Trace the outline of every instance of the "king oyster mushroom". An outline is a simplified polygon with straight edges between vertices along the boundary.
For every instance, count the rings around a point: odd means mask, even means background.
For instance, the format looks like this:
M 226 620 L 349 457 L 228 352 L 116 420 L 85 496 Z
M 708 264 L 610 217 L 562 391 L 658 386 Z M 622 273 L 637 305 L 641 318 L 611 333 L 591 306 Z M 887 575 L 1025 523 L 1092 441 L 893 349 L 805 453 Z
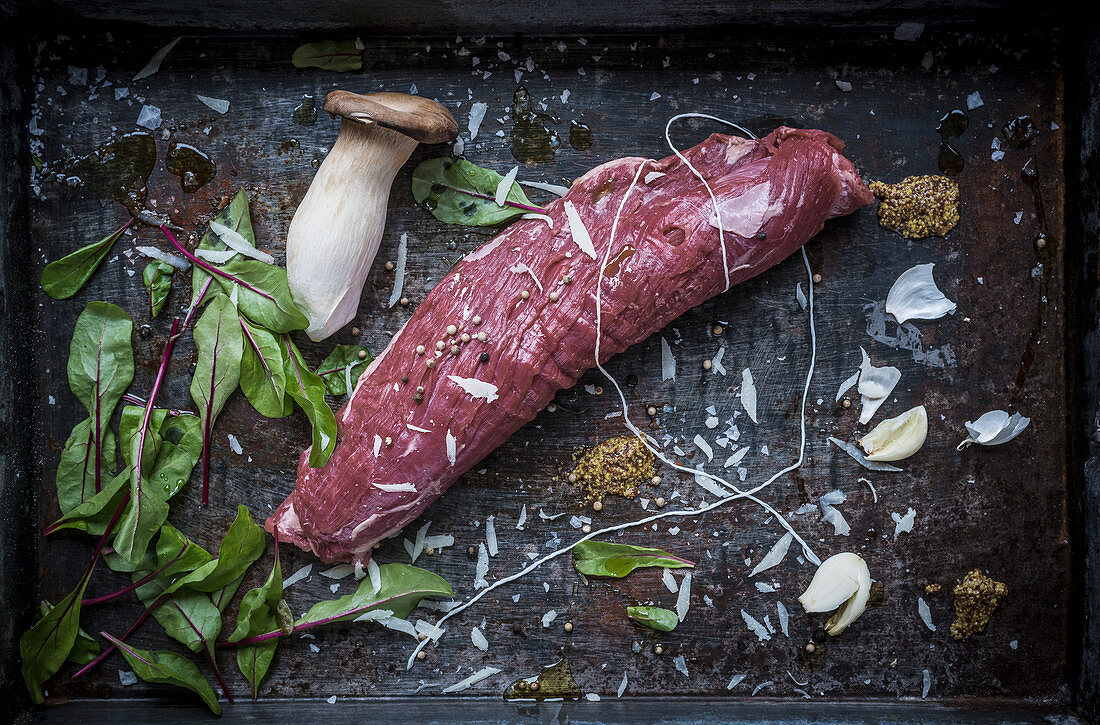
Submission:
M 378 250 L 386 219 L 388 196 L 395 175 L 419 143 L 443 143 L 455 140 L 459 128 L 450 112 L 434 100 L 405 94 L 380 92 L 364 95 L 339 90 L 328 93 L 323 107 L 331 116 L 341 116 L 341 126 L 336 142 L 319 169 L 292 220 L 287 235 L 287 267 L 289 284 L 295 300 L 311 323 L 306 333 L 315 341 L 323 340 L 350 321 L 356 314 L 364 282 Z

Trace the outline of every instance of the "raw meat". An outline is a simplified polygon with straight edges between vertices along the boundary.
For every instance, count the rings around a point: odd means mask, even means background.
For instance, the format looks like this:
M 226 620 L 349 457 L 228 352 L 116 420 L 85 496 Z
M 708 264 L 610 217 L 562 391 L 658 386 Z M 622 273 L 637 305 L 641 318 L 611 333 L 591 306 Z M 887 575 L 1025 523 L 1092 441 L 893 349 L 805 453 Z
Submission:
M 371 364 L 338 414 L 339 442 L 323 468 L 308 468 L 308 451 L 302 455 L 296 488 L 267 522 L 268 530 L 329 562 L 369 559 L 373 544 L 400 531 L 463 474 L 535 416 L 561 388 L 571 387 L 594 362 L 596 283 L 616 212 L 640 164 L 646 164 L 624 207 L 602 286 L 601 361 L 652 335 L 688 309 L 727 289 L 714 207 L 705 186 L 676 156 L 657 161 L 626 157 L 601 165 L 575 181 L 567 195 L 547 207 L 553 226 L 536 219 L 517 222 L 460 262 L 431 292 L 381 355 Z M 716 134 L 683 153 L 710 184 L 717 198 L 724 230 L 729 285 L 739 283 L 777 264 L 804 245 L 830 218 L 851 213 L 873 199 L 835 136 L 822 131 L 780 128 L 758 141 Z M 571 232 L 565 208 L 571 203 L 591 238 L 598 258 L 587 255 Z

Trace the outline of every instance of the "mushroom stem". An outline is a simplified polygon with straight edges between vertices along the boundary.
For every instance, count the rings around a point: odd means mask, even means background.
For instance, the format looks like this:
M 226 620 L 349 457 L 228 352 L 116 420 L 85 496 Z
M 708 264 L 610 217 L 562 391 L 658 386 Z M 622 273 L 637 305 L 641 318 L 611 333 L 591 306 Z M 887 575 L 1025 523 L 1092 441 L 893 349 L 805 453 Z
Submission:
M 373 123 L 343 118 L 336 142 L 322 164 L 294 216 L 287 233 L 287 260 L 288 280 L 296 302 L 310 321 L 307 333 L 315 342 L 326 338 L 351 320 L 356 313 L 365 280 L 378 250 L 385 224 L 389 193 L 394 177 L 418 144 L 416 140 L 396 131 Z

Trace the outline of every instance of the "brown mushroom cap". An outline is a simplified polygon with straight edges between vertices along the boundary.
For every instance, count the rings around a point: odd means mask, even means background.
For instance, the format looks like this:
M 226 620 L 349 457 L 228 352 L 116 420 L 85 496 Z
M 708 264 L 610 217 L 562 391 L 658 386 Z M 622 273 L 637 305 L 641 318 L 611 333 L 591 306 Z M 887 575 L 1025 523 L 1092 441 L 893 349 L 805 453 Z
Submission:
M 380 126 L 392 129 L 423 143 L 443 143 L 452 141 L 458 136 L 458 126 L 453 116 L 444 106 L 433 100 L 408 94 L 384 92 L 363 95 L 337 89 L 327 95 L 323 108 L 326 112 L 360 122 L 372 122 Z

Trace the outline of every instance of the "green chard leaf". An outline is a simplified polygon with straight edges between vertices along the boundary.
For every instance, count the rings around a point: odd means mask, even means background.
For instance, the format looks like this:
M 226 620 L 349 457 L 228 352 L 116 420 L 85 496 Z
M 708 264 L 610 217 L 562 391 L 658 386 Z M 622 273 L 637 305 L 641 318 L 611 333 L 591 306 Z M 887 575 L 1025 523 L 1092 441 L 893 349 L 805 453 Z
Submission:
M 254 246 L 255 236 L 250 217 L 248 194 L 242 188 L 227 205 L 218 212 L 213 221 L 232 229 Z M 199 306 L 205 302 L 198 298 L 210 277 L 209 273 L 196 265 L 192 265 L 192 305 Z M 209 228 L 200 240 L 195 250 L 223 251 L 229 249 Z M 216 291 L 218 287 L 212 287 L 212 291 Z M 209 300 L 209 294 L 204 301 Z
M 199 577 L 194 574 L 186 579 L 186 586 L 196 590 L 218 594 L 230 586 L 234 589 L 224 598 L 228 603 L 249 567 L 262 555 L 266 545 L 264 533 L 251 517 L 247 507 L 240 505 L 235 519 L 222 542 L 218 558 L 214 560 L 215 566 Z
M 81 603 L 90 578 L 90 568 L 81 579 L 76 588 L 54 607 L 49 609 L 20 639 L 20 649 L 23 677 L 33 702 L 42 703 L 44 699 L 42 685 L 55 674 L 70 656 L 78 637 Z
M 188 481 L 195 466 L 201 458 L 203 446 L 202 439 L 202 427 L 200 417 L 192 415 L 181 415 L 165 419 L 158 432 L 159 442 L 157 454 L 148 474 L 150 484 L 168 499 L 172 498 Z
M 101 651 L 98 642 L 82 628 L 78 628 L 74 644 L 68 656 L 67 661 L 81 666 L 90 663 Z M 47 602 L 41 601 L 39 605 L 40 618 L 46 616 L 54 607 Z
M 88 304 L 77 320 L 71 341 L 67 369 L 70 388 L 88 412 L 90 418 L 75 427 L 64 447 L 56 478 L 59 502 L 63 513 L 67 514 L 76 506 L 88 500 L 103 488 L 114 464 L 115 454 L 114 438 L 109 428 L 110 419 L 122 395 L 132 382 L 134 371 L 133 354 L 131 345 L 132 323 L 125 311 L 111 303 L 93 302 Z
M 679 568 L 694 568 L 694 563 L 659 549 L 589 540 L 578 544 L 573 550 L 574 565 L 578 572 L 587 576 L 601 576 L 624 577 L 637 568 L 648 567 Z
M 62 451 L 55 477 L 58 495 L 59 506 L 63 514 L 68 514 L 81 504 L 90 500 L 96 495 L 95 482 L 97 470 L 103 482 L 114 468 L 117 455 L 117 446 L 114 433 L 107 427 L 99 441 L 99 467 L 95 467 L 96 434 L 91 417 L 76 425 L 71 433 Z
M 293 408 L 293 401 L 286 394 L 286 353 L 280 341 L 274 334 L 263 328 L 252 324 L 243 318 L 239 318 L 244 338 L 244 350 L 242 360 L 240 386 L 246 397 L 258 413 L 270 418 L 280 418 L 289 415 Z
M 81 531 L 97 536 L 101 536 L 118 508 L 122 503 L 129 489 L 129 471 L 123 471 L 112 479 L 99 493 L 73 508 L 47 529 L 48 535 L 60 530 L 69 529 Z
M 283 597 L 283 580 L 277 545 L 274 564 L 268 579 L 260 586 L 252 589 L 244 595 L 239 609 L 236 627 L 227 640 L 235 642 L 280 628 L 279 610 L 286 607 Z M 269 668 L 279 641 L 277 637 L 262 642 L 238 647 L 236 653 L 238 667 L 249 683 L 253 701 L 257 698 L 259 686 Z
M 484 168 L 466 160 L 441 157 L 420 162 L 412 174 L 412 190 L 415 201 L 442 222 L 471 226 L 490 226 L 504 222 L 527 213 L 545 213 L 544 209 L 533 205 L 517 182 L 513 182 L 502 206 L 495 203 L 496 189 L 504 177 L 493 170 Z
M 148 263 L 143 271 L 143 283 L 149 295 L 149 303 L 150 315 L 155 318 L 164 307 L 170 290 L 175 268 L 164 262 L 154 260 Z
M 133 647 L 104 632 L 103 636 L 118 648 L 138 678 L 144 681 L 156 684 L 165 684 L 181 687 L 191 691 L 198 695 L 214 714 L 221 715 L 222 709 L 215 693 L 193 662 L 182 655 L 169 651 L 148 651 Z
M 310 624 L 324 624 L 355 619 L 370 611 L 377 610 L 391 611 L 394 617 L 405 618 L 425 598 L 433 596 L 453 597 L 453 591 L 447 582 L 436 574 L 413 566 L 397 563 L 391 563 L 379 566 L 380 580 L 379 590 L 375 591 L 370 577 L 362 579 L 356 591 L 337 599 L 317 603 L 295 623 L 295 627 Z
M 297 68 L 317 67 L 326 70 L 341 72 L 360 70 L 362 66 L 362 60 L 361 47 L 358 40 L 344 40 L 338 41 L 327 40 L 318 42 L 301 45 L 294 52 L 292 56 L 292 63 Z
M 243 336 L 236 309 L 230 300 L 223 295 L 217 295 L 210 302 L 194 327 L 194 339 L 198 354 L 198 360 L 190 388 L 191 396 L 198 407 L 203 437 L 204 475 L 202 501 L 207 502 L 208 461 L 212 429 L 216 418 L 239 383 L 243 350 Z
M 77 293 L 94 273 L 109 253 L 116 241 L 130 225 L 129 221 L 120 228 L 101 240 L 81 248 L 62 258 L 49 263 L 42 272 L 41 283 L 42 289 L 53 299 L 66 299 Z
M 670 610 L 654 606 L 627 606 L 627 616 L 638 624 L 658 631 L 669 632 L 675 629 L 679 621 L 677 613 Z
M 338 344 L 317 369 L 317 374 L 323 381 L 328 394 L 336 396 L 348 394 L 353 390 L 359 378 L 369 364 L 374 360 L 369 350 L 360 346 Z M 366 356 L 360 357 L 361 351 Z
M 285 372 L 287 381 L 287 391 L 290 396 L 302 409 L 310 420 L 312 427 L 312 444 L 308 463 L 312 467 L 324 466 L 335 447 L 337 438 L 337 426 L 335 417 L 325 400 L 325 385 L 321 378 L 309 370 L 297 348 L 288 336 L 283 336 L 283 343 L 287 353 Z
M 131 564 L 139 564 L 145 556 L 149 544 L 167 518 L 169 511 L 168 498 L 160 488 L 151 484 L 148 473 L 159 452 L 162 440 L 159 432 L 169 412 L 162 409 L 153 409 L 150 413 L 148 426 L 145 425 L 145 409 L 137 406 L 125 406 L 120 421 L 120 435 L 126 467 L 125 472 L 130 482 L 130 502 L 120 520 L 113 544 L 116 553 Z

